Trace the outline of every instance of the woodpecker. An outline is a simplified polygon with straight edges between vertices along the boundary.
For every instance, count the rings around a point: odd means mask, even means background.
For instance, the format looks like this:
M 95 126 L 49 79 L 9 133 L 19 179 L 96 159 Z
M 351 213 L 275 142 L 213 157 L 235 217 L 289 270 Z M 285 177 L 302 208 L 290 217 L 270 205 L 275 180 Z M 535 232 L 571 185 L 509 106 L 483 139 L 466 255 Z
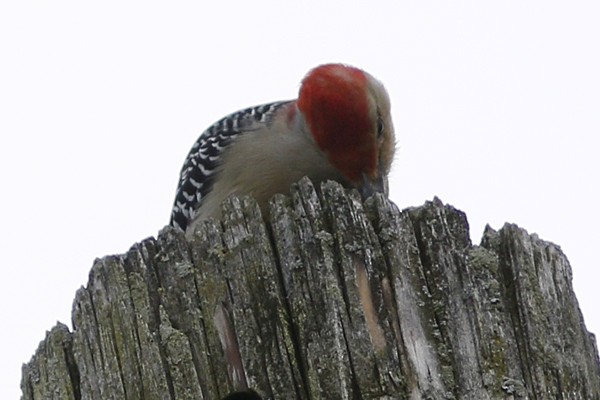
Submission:
M 384 86 L 367 72 L 351 66 L 340 64 L 324 64 L 313 69 L 303 78 L 297 99 L 270 103 L 241 110 L 223 118 L 203 132 L 193 146 L 184 162 L 171 215 L 171 224 L 191 234 L 197 221 L 211 217 L 220 218 L 222 201 L 233 194 L 254 196 L 265 213 L 270 198 L 277 193 L 287 193 L 291 184 L 306 176 L 316 183 L 326 180 L 335 180 L 349 187 L 357 188 L 365 198 L 375 192 L 387 193 L 387 179 L 395 149 L 395 138 L 390 112 L 390 101 Z

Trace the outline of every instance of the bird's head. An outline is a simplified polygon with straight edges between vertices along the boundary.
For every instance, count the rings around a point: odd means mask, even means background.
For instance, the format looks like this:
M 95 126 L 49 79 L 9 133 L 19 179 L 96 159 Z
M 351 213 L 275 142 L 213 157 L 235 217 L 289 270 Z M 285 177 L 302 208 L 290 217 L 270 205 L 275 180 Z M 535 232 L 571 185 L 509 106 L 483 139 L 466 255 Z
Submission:
M 341 64 L 326 64 L 315 68 L 308 73 L 302 82 L 297 104 L 304 117 L 317 145 L 326 155 L 331 164 L 338 169 L 350 185 L 359 189 L 364 198 L 376 192 L 387 193 L 387 178 L 391 165 L 395 149 L 395 137 L 390 112 L 390 103 L 388 95 L 383 85 L 369 74 L 357 68 Z

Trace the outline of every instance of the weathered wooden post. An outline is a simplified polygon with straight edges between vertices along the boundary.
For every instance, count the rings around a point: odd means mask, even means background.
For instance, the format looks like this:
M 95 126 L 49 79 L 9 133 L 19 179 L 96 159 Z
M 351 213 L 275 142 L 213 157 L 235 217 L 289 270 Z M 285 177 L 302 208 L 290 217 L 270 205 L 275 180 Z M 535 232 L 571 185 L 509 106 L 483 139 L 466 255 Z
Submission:
M 308 180 L 296 184 L 290 197 L 278 196 L 272 201 L 270 223 L 266 226 L 254 201 L 234 198 L 225 204 L 224 221 L 206 221 L 189 243 L 180 232 L 166 227 L 156 239 L 151 238 L 133 246 L 127 254 L 95 261 L 87 286 L 78 290 L 73 307 L 73 332 L 61 323 L 50 330 L 30 362 L 23 367 L 22 399 L 219 399 L 236 390 L 251 388 L 268 399 L 600 399 L 600 364 L 594 336 L 586 330 L 571 284 L 571 267 L 558 247 L 509 224 L 498 231 L 487 228 L 480 246 L 471 244 L 465 214 L 436 200 L 401 212 L 390 202 L 379 196 L 363 205 L 358 196 L 329 181 L 318 194 Z

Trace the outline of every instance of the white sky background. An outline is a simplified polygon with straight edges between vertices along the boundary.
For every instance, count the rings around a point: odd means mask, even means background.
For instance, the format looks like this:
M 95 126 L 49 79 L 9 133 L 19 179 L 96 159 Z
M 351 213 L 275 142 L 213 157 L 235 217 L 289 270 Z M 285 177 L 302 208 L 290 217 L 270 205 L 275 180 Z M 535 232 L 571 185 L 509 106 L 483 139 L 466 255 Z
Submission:
M 223 116 L 243 107 L 295 97 L 302 77 L 310 68 L 325 62 L 346 62 L 367 70 L 385 84 L 391 96 L 399 149 L 391 178 L 391 197 L 401 208 L 420 205 L 435 195 L 467 213 L 473 241 L 478 244 L 486 222 L 498 230 L 507 220 L 560 245 L 573 266 L 575 289 L 589 330 L 600 334 L 598 236 L 600 218 L 598 214 L 600 107 L 600 2 L 506 1 L 366 2 L 304 2 L 290 6 L 288 2 L 187 2 L 137 2 L 9 1 L 0 3 L 0 249 L 2 256 L 0 287 L 0 399 L 18 398 L 21 363 L 28 361 L 47 331 L 59 320 L 70 325 L 71 306 L 76 290 L 85 283 L 94 258 L 125 252 L 134 243 L 156 234 L 168 221 L 179 171 L 187 152 L 202 130 Z

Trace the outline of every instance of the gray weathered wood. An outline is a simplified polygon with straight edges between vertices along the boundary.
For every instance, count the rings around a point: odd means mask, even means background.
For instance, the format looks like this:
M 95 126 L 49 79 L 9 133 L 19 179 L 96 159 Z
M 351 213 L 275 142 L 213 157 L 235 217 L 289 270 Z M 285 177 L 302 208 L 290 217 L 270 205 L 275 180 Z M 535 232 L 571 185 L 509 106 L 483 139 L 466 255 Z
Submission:
M 465 214 L 436 200 L 402 212 L 381 196 L 364 203 L 353 193 L 330 181 L 317 190 L 305 179 L 293 188 L 291 196 L 276 196 L 271 203 L 270 223 L 265 225 L 254 200 L 233 198 L 224 204 L 224 221 L 205 221 L 189 241 L 177 230 L 166 227 L 158 236 L 134 245 L 128 253 L 95 261 L 87 286 L 77 292 L 73 307 L 73 331 L 60 324 L 50 330 L 30 362 L 22 367 L 22 399 L 219 399 L 233 391 L 251 387 L 267 399 L 600 399 L 600 364 L 594 336 L 586 330 L 572 287 L 570 266 L 560 248 L 508 223 L 498 231 L 487 228 L 480 246 L 471 244 Z

